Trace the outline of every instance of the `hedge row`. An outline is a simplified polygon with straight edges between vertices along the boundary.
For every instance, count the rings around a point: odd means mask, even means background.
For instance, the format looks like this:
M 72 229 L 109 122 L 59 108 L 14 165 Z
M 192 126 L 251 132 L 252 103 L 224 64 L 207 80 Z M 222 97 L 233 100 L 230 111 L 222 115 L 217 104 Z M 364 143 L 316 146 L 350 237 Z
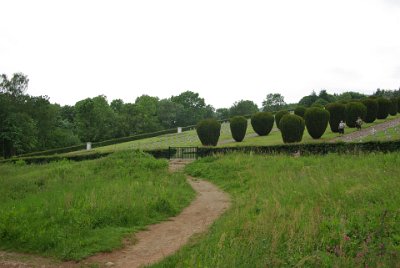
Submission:
M 105 152 L 101 153 L 97 152 L 91 152 L 93 153 L 80 154 L 76 155 L 64 156 L 55 155 L 47 156 L 22 157 L 18 157 L 10 158 L 5 160 L 1 160 L 0 163 L 14 163 L 21 160 L 28 164 L 43 164 L 61 160 L 65 159 L 75 161 L 80 161 L 96 159 L 107 156 L 108 155 L 112 153 L 110 152 Z

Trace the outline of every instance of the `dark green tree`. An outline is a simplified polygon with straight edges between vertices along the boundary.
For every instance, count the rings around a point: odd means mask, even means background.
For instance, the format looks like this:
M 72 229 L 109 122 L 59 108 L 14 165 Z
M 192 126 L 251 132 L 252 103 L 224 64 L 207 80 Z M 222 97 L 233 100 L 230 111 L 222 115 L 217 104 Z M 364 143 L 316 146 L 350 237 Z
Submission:
M 376 99 L 370 98 L 366 98 L 360 101 L 365 105 L 367 109 L 367 113 L 365 117 L 365 122 L 367 123 L 371 123 L 375 121 L 377 117 L 378 109 L 378 103 Z
M 360 102 L 351 102 L 346 105 L 346 112 L 345 110 L 346 116 L 346 125 L 351 128 L 357 127 L 356 126 L 356 121 L 358 118 L 359 117 L 363 120 L 365 121 L 365 118 L 367 113 L 367 109 L 365 105 Z
M 339 132 L 338 128 L 340 121 L 344 121 L 345 123 L 346 115 L 346 106 L 343 104 L 336 102 L 338 103 L 331 103 L 326 106 L 326 109 L 329 111 L 330 115 L 329 121 L 330 127 L 332 132 L 336 133 Z
M 251 119 L 251 123 L 254 130 L 259 136 L 264 136 L 268 135 L 271 131 L 273 127 L 274 121 L 274 116 L 269 112 L 259 112 L 255 114 L 254 114 Z
M 247 128 L 247 120 L 245 117 L 241 116 L 235 116 L 230 119 L 230 128 L 233 139 L 237 142 L 242 142 L 246 134 Z
M 286 107 L 286 102 L 285 104 L 284 97 L 279 93 L 271 93 L 267 95 L 266 99 L 262 102 L 263 110 L 263 111 L 268 112 L 275 112 L 281 110 Z
M 217 146 L 220 135 L 221 124 L 215 119 L 204 119 L 197 124 L 196 128 L 197 134 L 203 146 Z
M 279 129 L 280 129 L 280 125 L 279 125 L 281 118 L 285 115 L 289 114 L 289 111 L 285 110 L 284 110 L 277 112 L 275 115 L 275 119 L 276 125 L 278 128 Z
M 231 116 L 236 116 L 240 115 L 241 116 L 252 115 L 257 112 L 259 111 L 257 104 L 256 105 L 253 101 L 247 100 L 241 100 L 239 101 L 234 103 L 232 107 L 230 108 L 230 112 L 229 112 Z
M 305 123 L 303 118 L 299 116 L 292 114 L 285 114 L 287 115 L 283 116 L 280 122 L 281 132 L 282 138 L 285 144 L 286 143 L 300 142 L 302 139 L 305 127 Z
M 330 116 L 329 111 L 324 109 L 315 107 L 312 107 L 307 109 L 305 113 L 304 120 L 305 118 L 305 124 L 308 132 L 313 139 L 318 139 L 322 137 L 322 136 L 325 132 L 328 125 L 329 120 Z

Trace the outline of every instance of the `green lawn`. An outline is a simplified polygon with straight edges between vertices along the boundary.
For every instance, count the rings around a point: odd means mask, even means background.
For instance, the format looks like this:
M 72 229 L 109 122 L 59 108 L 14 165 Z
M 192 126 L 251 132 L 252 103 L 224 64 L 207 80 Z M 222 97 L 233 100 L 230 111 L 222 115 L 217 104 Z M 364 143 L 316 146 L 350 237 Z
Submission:
M 207 233 L 195 238 L 176 254 L 151 267 L 400 267 L 400 180 L 399 173 L 400 153 L 385 154 L 306 156 L 297 158 L 288 156 L 263 156 L 251 154 L 233 154 L 204 158 L 188 166 L 186 170 L 191 175 L 204 178 L 214 183 L 232 196 L 232 206 L 212 227 Z
M 117 153 L 105 158 L 90 161 L 76 162 L 61 161 L 43 165 L 25 165 L 21 162 L 0 165 L 0 249 L 38 254 L 64 260 L 77 260 L 100 251 L 108 251 L 121 246 L 124 237 L 148 225 L 178 214 L 194 197 L 194 191 L 187 183 L 183 174 L 170 174 L 167 169 L 168 165 L 167 160 L 157 160 L 145 154 L 132 151 Z
M 399 140 L 400 138 L 400 126 L 398 126 L 389 128 L 385 131 L 380 131 L 372 132 L 371 130 L 371 134 L 368 136 L 361 139 L 361 140 L 365 142 L 368 141 L 382 141 L 395 140 Z

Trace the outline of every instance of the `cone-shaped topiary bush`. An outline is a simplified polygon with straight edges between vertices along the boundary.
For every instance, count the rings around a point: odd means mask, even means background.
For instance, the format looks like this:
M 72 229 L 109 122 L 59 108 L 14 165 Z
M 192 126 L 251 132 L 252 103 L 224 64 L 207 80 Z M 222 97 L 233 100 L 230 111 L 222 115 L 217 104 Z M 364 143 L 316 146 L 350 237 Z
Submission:
M 357 117 L 361 117 L 362 120 L 365 120 L 365 117 L 367 113 L 367 109 L 365 105 L 360 102 L 351 102 L 346 105 L 346 125 L 351 128 L 357 127 L 356 126 L 356 120 L 359 118 Z
M 221 124 L 216 120 L 214 119 L 206 119 L 199 122 L 196 127 L 197 134 L 201 142 L 204 146 L 216 146 L 218 142 L 220 135 Z
M 303 106 L 297 106 L 294 111 L 294 114 L 299 116 L 303 118 L 304 118 L 304 115 L 306 111 L 306 108 Z
M 330 117 L 329 122 L 331 130 L 335 133 L 339 132 L 338 127 L 341 120 L 345 121 L 345 113 L 346 107 L 344 104 L 340 103 L 331 103 L 326 106 L 326 109 L 330 112 Z
M 377 117 L 378 109 L 378 103 L 376 99 L 368 98 L 361 100 L 361 102 L 366 106 L 367 110 L 367 113 L 365 117 L 365 122 L 367 123 L 371 123 L 375 121 Z
M 235 141 L 239 142 L 243 141 L 244 138 L 246 134 L 247 126 L 247 120 L 245 117 L 241 116 L 235 116 L 230 119 L 230 127 L 232 136 Z
M 283 139 L 284 143 L 287 143 L 300 142 L 302 139 L 305 127 L 305 123 L 303 118 L 299 116 L 292 114 L 286 114 L 281 118 L 280 123 L 282 139 Z
M 308 109 L 307 110 L 304 117 L 305 121 L 305 124 L 308 132 L 313 139 L 318 139 L 323 135 L 327 128 L 330 116 L 329 111 L 327 110 L 316 107 L 312 107 Z
M 389 100 L 385 98 L 381 97 L 377 99 L 378 104 L 378 108 L 377 119 L 385 119 L 388 117 L 390 105 L 391 105 Z
M 282 117 L 285 115 L 289 114 L 289 111 L 285 110 L 284 110 L 277 112 L 275 115 L 275 121 L 278 128 L 279 130 L 280 128 L 279 123 Z
M 251 119 L 251 124 L 255 132 L 260 136 L 264 136 L 268 135 L 271 131 L 273 127 L 274 121 L 274 117 L 272 113 L 266 112 L 259 112 L 255 114 L 254 114 Z
M 397 114 L 398 110 L 398 99 L 396 98 L 391 98 L 390 100 L 389 113 L 390 115 L 395 116 Z

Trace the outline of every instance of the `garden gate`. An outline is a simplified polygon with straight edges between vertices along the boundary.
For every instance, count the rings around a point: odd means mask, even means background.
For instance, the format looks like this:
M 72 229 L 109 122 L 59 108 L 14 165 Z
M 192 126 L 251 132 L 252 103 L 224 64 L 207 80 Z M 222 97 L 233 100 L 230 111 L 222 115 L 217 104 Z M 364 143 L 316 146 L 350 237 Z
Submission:
M 198 147 L 169 147 L 169 159 L 197 159 L 197 155 Z

